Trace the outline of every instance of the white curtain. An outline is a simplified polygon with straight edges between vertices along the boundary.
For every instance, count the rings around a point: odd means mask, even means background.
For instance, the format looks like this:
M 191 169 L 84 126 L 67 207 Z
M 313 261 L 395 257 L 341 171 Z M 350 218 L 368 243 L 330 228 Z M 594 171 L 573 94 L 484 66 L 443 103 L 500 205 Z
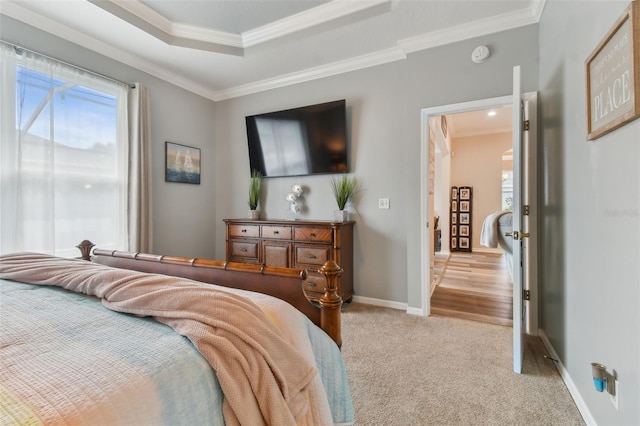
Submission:
M 137 82 L 134 88 L 129 90 L 129 137 L 130 141 L 129 178 L 129 251 L 152 253 L 152 204 L 150 154 L 150 100 L 149 89 Z
M 79 256 L 75 247 L 82 239 L 90 239 L 105 248 L 128 249 L 128 152 L 127 85 L 106 79 L 28 51 L 22 51 L 7 43 L 1 43 L 0 105 L 0 252 L 35 251 L 64 256 Z

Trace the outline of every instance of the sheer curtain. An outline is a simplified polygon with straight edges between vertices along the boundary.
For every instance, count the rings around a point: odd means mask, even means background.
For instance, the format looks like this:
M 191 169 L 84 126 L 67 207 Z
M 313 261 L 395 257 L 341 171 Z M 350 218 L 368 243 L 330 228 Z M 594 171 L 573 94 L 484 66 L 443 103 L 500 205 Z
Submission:
M 79 254 L 75 247 L 82 239 L 89 239 L 106 248 L 128 249 L 128 170 L 129 144 L 127 103 L 128 85 L 105 79 L 28 51 L 23 51 L 5 43 L 1 43 L 0 111 L 0 252 L 37 251 L 63 256 L 75 256 Z

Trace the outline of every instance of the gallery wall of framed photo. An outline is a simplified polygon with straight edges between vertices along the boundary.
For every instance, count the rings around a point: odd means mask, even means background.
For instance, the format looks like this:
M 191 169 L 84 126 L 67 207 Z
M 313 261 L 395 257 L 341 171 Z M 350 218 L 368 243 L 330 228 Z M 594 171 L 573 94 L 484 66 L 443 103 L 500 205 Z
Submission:
M 455 251 L 472 252 L 472 195 L 473 189 L 469 186 L 451 186 L 450 197 L 450 250 Z

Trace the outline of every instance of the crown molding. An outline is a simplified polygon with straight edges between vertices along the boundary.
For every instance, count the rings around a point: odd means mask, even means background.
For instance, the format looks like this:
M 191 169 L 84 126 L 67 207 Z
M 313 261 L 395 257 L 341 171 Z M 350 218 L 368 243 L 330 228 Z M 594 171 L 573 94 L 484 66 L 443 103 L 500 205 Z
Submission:
M 139 56 L 130 54 L 120 49 L 98 40 L 83 33 L 25 8 L 11 1 L 0 0 L 2 4 L 1 13 L 5 15 L 63 39 L 139 70 L 153 76 L 211 100 L 215 100 L 215 93 L 208 87 L 197 84 L 192 81 L 148 61 L 139 58 Z
M 345 72 L 353 71 L 394 61 L 405 59 L 407 54 L 464 40 L 537 23 L 546 0 L 533 0 L 532 6 L 538 13 L 534 13 L 534 9 L 526 9 L 504 14 L 491 18 L 474 21 L 445 30 L 437 31 L 410 38 L 400 40 L 397 47 L 363 56 L 301 71 L 283 76 L 216 91 L 213 99 L 217 101 L 243 96 L 335 75 Z
M 369 11 L 382 5 L 386 7 L 383 11 L 388 11 L 392 0 L 369 0 L 365 2 L 348 0 L 335 0 L 268 24 L 239 34 L 201 27 L 177 22 L 173 22 L 138 0 L 119 1 L 111 0 L 86 0 L 170 45 L 185 46 L 198 49 L 240 56 L 244 56 L 244 49 L 298 32 L 318 25 L 354 15 L 360 12 Z
M 531 6 L 532 13 L 536 21 L 536 23 L 539 22 L 542 16 L 547 0 L 533 0 L 532 3 L 532 8 Z
M 116 2 L 112 0 L 86 0 L 110 13 L 116 14 L 119 9 L 128 13 L 129 17 L 120 17 L 133 25 L 138 26 L 131 20 L 137 20 L 131 18 L 136 18 L 145 22 L 164 33 L 169 38 L 190 39 L 210 43 L 214 45 L 225 45 L 231 47 L 244 48 L 241 35 L 228 32 L 181 23 L 172 21 L 157 12 L 138 0 L 132 0 Z M 144 31 L 146 29 L 138 27 Z
M 406 59 L 406 55 L 402 49 L 396 48 L 392 48 L 364 55 L 345 60 L 284 75 L 277 77 L 218 91 L 214 93 L 214 100 L 219 101 L 247 95 L 328 77 L 392 62 Z
M 333 0 L 329 2 L 257 28 L 246 31 L 241 34 L 243 43 L 243 47 L 250 47 L 325 23 L 333 21 L 361 12 L 368 11 L 382 5 L 385 6 L 384 12 L 389 10 L 387 6 L 391 6 L 391 0 L 370 0 L 366 1 L 338 0 Z
M 169 45 L 185 47 L 207 51 L 238 56 L 244 56 L 244 51 L 241 35 L 173 22 L 137 0 L 132 0 L 116 2 L 112 0 L 86 0 L 94 5 L 134 26 Z
M 488 18 L 473 21 L 452 27 L 401 40 L 397 43 L 406 53 L 410 53 L 482 36 L 516 28 L 536 23 L 538 18 L 534 14 L 531 8 L 515 11 Z M 533 4 L 539 3 L 535 0 Z

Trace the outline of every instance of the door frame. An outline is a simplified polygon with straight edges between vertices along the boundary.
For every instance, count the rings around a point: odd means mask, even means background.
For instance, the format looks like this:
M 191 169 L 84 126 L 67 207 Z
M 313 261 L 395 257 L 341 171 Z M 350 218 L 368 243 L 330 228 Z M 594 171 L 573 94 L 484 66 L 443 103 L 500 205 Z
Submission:
M 420 217 L 421 241 L 421 307 L 408 309 L 406 313 L 423 316 L 430 316 L 431 283 L 432 279 L 430 265 L 432 255 L 430 248 L 432 235 L 429 221 L 429 207 L 428 203 L 429 193 L 429 147 L 430 139 L 429 124 L 432 117 L 459 113 L 482 109 L 498 108 L 512 105 L 513 95 L 504 96 L 426 108 L 421 109 L 421 213 Z M 530 290 L 530 299 L 527 303 L 527 315 L 525 329 L 528 334 L 537 335 L 538 331 L 537 233 L 537 123 L 536 119 L 537 105 L 537 92 L 527 92 L 524 96 L 529 115 L 530 126 L 526 146 L 522 155 L 530 166 L 528 170 L 529 175 L 522 178 L 529 183 L 527 191 L 522 197 L 523 201 L 527 201 L 530 207 L 530 213 L 528 219 L 530 236 L 528 240 L 529 246 L 526 259 L 530 273 L 524 283 L 524 289 Z

